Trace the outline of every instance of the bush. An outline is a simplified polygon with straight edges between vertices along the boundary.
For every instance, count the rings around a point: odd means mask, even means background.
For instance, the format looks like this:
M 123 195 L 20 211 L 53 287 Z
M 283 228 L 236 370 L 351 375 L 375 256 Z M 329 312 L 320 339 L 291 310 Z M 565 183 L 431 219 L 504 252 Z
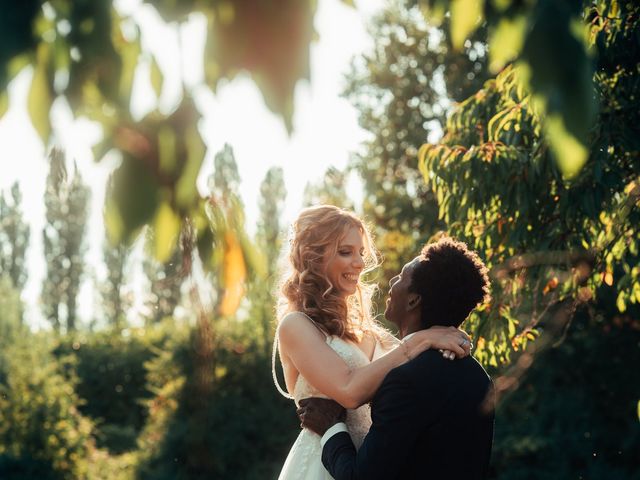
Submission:
M 640 323 L 618 315 L 613 321 L 615 326 L 581 317 L 576 318 L 566 341 L 557 348 L 550 349 L 539 356 L 518 389 L 504 401 L 497 411 L 493 461 L 494 478 L 501 480 L 600 478 L 611 480 L 625 480 L 640 479 L 637 462 L 640 449 L 640 424 L 637 411 L 640 356 Z
M 66 356 L 57 360 L 51 354 L 51 345 L 46 334 L 38 335 L 31 334 L 21 321 L 22 309 L 17 292 L 12 289 L 8 281 L 0 276 L 0 479 L 23 479 L 27 478 L 50 479 L 82 478 L 87 472 L 87 457 L 93 454 L 92 423 L 78 412 L 80 401 L 75 392 L 76 378 L 68 373 L 73 371 L 72 359 Z
M 147 411 L 143 402 L 152 395 L 146 387 L 146 372 L 144 364 L 153 357 L 154 343 L 162 343 L 162 339 L 157 335 L 157 330 L 149 329 L 148 333 L 142 330 L 132 330 L 128 336 L 124 337 L 118 332 L 103 332 L 70 336 L 63 339 L 56 350 L 57 356 L 72 355 L 76 358 L 76 373 L 79 379 L 76 392 L 85 401 L 79 410 L 96 422 L 96 440 L 98 446 L 106 448 L 113 453 L 121 453 L 136 449 L 136 440 L 146 421 Z
M 291 402 L 279 396 L 271 380 L 269 355 L 253 341 L 235 336 L 233 331 L 226 331 L 217 325 L 217 339 L 210 350 L 205 349 L 198 329 L 177 335 L 164 353 L 149 364 L 150 387 L 157 394 L 149 403 L 150 412 L 149 421 L 140 439 L 142 459 L 138 471 L 139 479 L 202 479 L 209 478 L 241 480 L 275 478 L 298 431 L 295 409 Z M 213 357 L 207 357 L 207 351 L 216 353 Z

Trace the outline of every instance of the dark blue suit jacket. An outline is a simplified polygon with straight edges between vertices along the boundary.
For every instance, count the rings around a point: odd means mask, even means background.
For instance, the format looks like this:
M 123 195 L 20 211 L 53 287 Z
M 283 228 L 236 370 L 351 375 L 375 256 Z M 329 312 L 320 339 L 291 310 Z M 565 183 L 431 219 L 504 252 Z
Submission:
M 372 426 L 360 450 L 356 452 L 349 435 L 344 432 L 335 435 L 328 440 L 323 449 L 322 462 L 336 480 L 416 479 L 441 480 L 463 479 L 468 480 L 483 479 L 487 477 L 493 434 L 494 415 L 493 408 L 493 391 L 490 379 L 478 362 L 472 357 L 452 361 L 444 359 L 438 351 L 428 350 L 413 360 L 391 371 L 387 376 L 372 401 Z

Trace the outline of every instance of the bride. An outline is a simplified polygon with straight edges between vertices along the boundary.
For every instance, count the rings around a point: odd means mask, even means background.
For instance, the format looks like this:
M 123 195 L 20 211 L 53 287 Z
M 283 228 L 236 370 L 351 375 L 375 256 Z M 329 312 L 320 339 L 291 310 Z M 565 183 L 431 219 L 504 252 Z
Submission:
M 387 373 L 429 348 L 440 348 L 453 359 L 454 355 L 465 356 L 470 352 L 460 346 L 461 338 L 469 339 L 464 332 L 451 328 L 433 328 L 418 332 L 406 341 L 400 342 L 372 319 L 370 310 L 373 288 L 362 280 L 362 275 L 377 267 L 377 256 L 368 230 L 358 216 L 333 206 L 324 205 L 305 209 L 294 223 L 289 254 L 289 271 L 282 285 L 278 311 L 279 323 L 274 343 L 273 362 L 274 379 L 279 392 L 297 402 L 306 397 L 324 397 L 333 399 L 347 409 L 346 425 L 357 449 L 371 426 L 369 402 Z M 320 436 L 304 428 L 291 448 L 278 480 L 304 479 L 309 480 L 332 479 L 321 463 Z M 275 357 L 278 349 L 280 356 L 288 394 L 279 387 L 275 374 Z

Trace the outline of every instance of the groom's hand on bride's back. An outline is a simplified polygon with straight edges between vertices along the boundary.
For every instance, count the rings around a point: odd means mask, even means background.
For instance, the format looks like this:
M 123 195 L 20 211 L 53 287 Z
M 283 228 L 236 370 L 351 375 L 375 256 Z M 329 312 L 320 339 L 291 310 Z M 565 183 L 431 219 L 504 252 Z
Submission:
M 301 422 L 301 427 L 306 428 L 321 436 L 332 426 L 337 423 L 345 421 L 346 415 L 346 409 L 333 400 L 315 397 L 312 397 L 300 400 L 299 407 L 296 411 Z

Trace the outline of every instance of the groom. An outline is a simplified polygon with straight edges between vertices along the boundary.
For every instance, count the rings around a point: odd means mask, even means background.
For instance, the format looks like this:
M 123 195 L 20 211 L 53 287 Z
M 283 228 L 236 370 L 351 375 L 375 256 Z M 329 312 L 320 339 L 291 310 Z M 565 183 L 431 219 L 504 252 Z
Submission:
M 487 477 L 493 434 L 493 395 L 490 378 L 472 356 L 450 362 L 437 351 L 428 350 L 389 373 L 371 402 L 372 426 L 360 450 L 356 451 L 344 423 L 344 409 L 332 401 L 316 398 L 302 400 L 298 412 L 303 426 L 322 436 L 322 463 L 336 480 L 351 479 L 373 480 L 378 479 L 483 479 Z M 476 306 L 488 298 L 488 280 L 486 268 L 476 254 L 468 249 L 464 243 L 445 238 L 423 248 L 421 254 L 403 267 L 402 272 L 391 280 L 385 316 L 398 327 L 400 337 L 406 340 L 413 332 L 435 326 L 459 326 Z

